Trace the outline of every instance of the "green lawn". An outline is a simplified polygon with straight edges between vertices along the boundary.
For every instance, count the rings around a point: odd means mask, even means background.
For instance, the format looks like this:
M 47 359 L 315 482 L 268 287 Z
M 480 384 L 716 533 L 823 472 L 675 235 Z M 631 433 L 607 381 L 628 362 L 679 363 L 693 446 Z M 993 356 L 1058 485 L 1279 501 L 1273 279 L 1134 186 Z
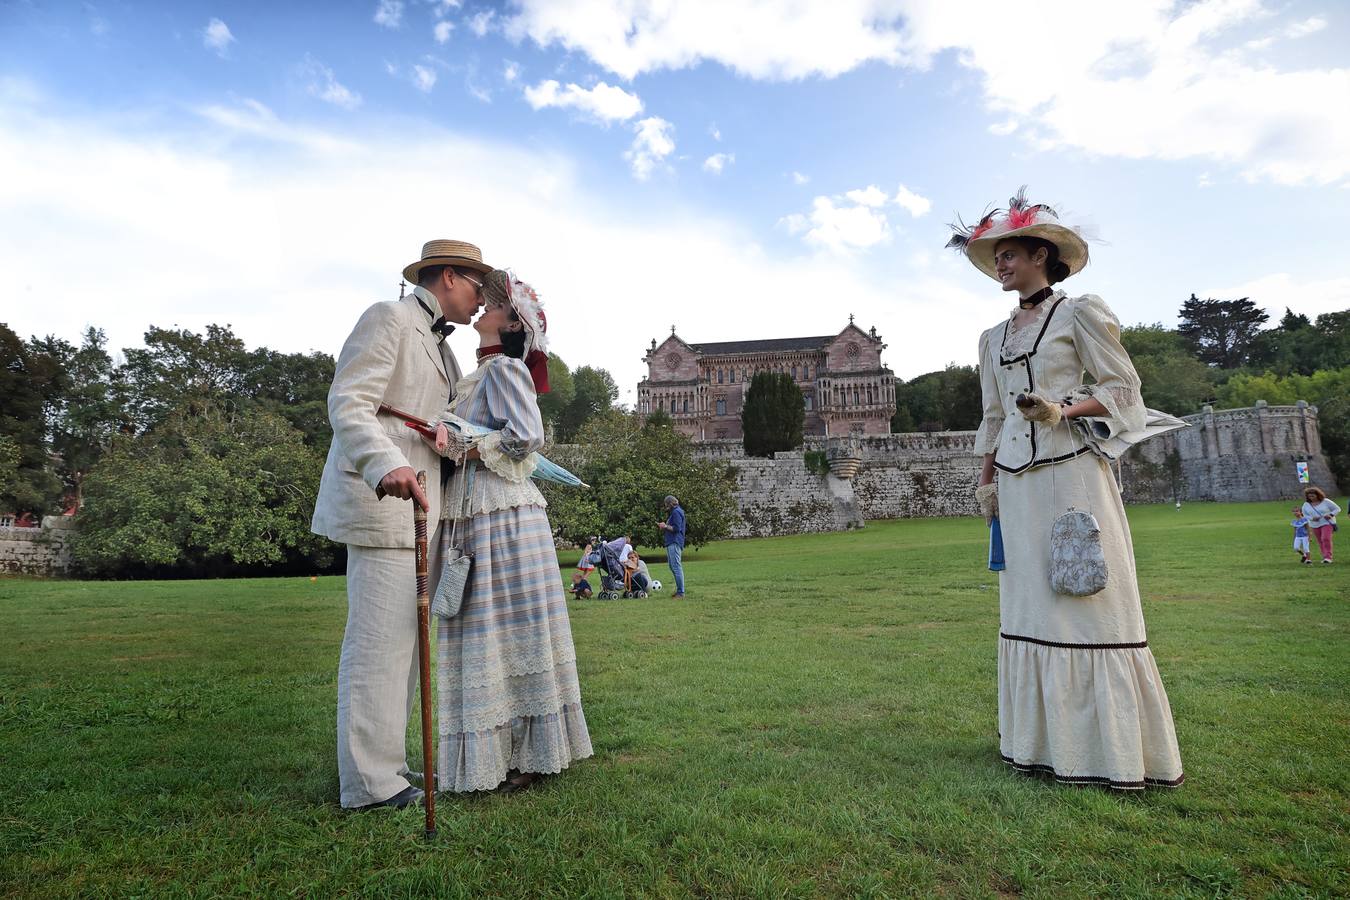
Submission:
M 0 581 L 0 610 L 8 637 L 0 657 L 0 896 L 192 895 L 568 896 L 1011 896 L 1346 896 L 1350 884 L 1350 532 L 1337 566 L 1297 566 L 1285 503 L 1131 508 L 1150 640 L 1170 695 L 1188 780 L 1180 790 L 1126 795 L 1018 776 L 998 761 L 996 728 L 997 579 L 983 567 L 984 527 L 974 519 L 874 522 L 861 532 L 722 543 L 686 555 L 689 599 L 672 602 L 665 565 L 651 566 L 668 587 L 652 599 L 572 604 L 583 689 L 596 755 L 522 796 L 441 796 L 439 841 L 422 840 L 420 812 L 350 815 L 338 809 L 334 737 L 335 669 L 346 609 L 342 578 L 132 583 Z

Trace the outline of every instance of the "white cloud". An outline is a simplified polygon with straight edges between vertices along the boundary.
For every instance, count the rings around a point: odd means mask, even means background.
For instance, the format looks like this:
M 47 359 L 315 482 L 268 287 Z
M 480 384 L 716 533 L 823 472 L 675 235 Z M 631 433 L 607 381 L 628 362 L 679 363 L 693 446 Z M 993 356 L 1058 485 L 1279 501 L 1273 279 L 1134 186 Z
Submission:
M 1262 0 L 1133 0 L 1047 0 L 1030 16 L 1009 16 L 1006 3 L 989 0 L 954 3 L 937 0 L 840 0 L 827 4 L 806 2 L 726 4 L 717 0 L 588 0 L 586 15 L 552 0 L 521 0 L 503 25 L 508 36 L 578 52 L 622 78 L 713 61 L 750 78 L 777 80 L 837 76 L 870 62 L 926 70 L 945 52 L 979 76 L 978 86 L 993 117 L 995 133 L 1010 133 L 1016 122 L 1035 119 L 1040 129 L 1032 148 L 1071 147 L 1102 155 L 1135 159 L 1200 159 L 1217 161 L 1252 179 L 1288 184 L 1332 184 L 1350 178 L 1350 117 L 1335 110 L 1350 108 L 1350 69 L 1298 63 L 1284 69 L 1248 60 L 1238 48 L 1222 46 L 1239 28 L 1272 16 Z M 1315 16 L 1285 28 L 1287 36 L 1310 34 L 1326 26 L 1323 17 Z M 1053 54 L 1027 49 L 1054 46 Z
M 631 119 L 642 111 L 643 105 L 639 97 L 620 88 L 601 82 L 588 90 L 572 82 L 563 87 L 555 80 L 546 80 L 534 86 L 527 86 L 524 90 L 525 99 L 534 110 L 551 107 L 575 109 L 593 118 L 606 123 Z
M 856 204 L 875 208 L 884 206 L 888 199 L 887 194 L 875 185 L 870 185 L 866 188 L 848 191 L 844 196 Z
M 633 175 L 640 180 L 647 180 L 653 172 L 676 149 L 672 135 L 674 128 L 673 124 L 659 117 L 652 116 L 641 120 L 634 125 L 636 136 L 631 147 L 623 156 L 629 161 Z
M 479 12 L 469 19 L 468 26 L 473 33 L 480 38 L 485 36 L 493 27 L 495 16 L 495 10 L 485 10 Z
M 712 123 L 709 127 L 709 133 L 713 140 L 719 142 L 722 140 L 722 135 L 720 130 L 716 124 Z
M 382 27 L 390 29 L 400 28 L 404 7 L 402 0 L 379 0 L 372 20 Z
M 1206 188 L 1212 186 L 1213 183 L 1212 178 L 1209 172 L 1202 172 L 1197 179 L 1197 186 L 1200 188 Z
M 790 3 L 726 3 L 715 0 L 683 0 L 677 4 L 653 0 L 590 0 L 583 15 L 571 5 L 545 0 L 521 0 L 518 11 L 504 22 L 507 35 L 515 39 L 527 37 L 544 47 L 554 44 L 585 53 L 596 63 L 626 79 L 654 70 L 690 68 L 705 60 L 721 63 L 740 74 L 756 78 L 794 79 L 816 75 L 835 76 L 870 60 L 899 61 L 901 34 L 885 20 L 895 18 L 880 11 L 886 3 L 861 0 L 821 3 L 802 0 Z
M 478 84 L 470 77 L 466 82 L 466 89 L 471 96 L 483 103 L 492 103 L 492 94 L 488 89 Z
M 932 205 L 930 200 L 911 191 L 905 185 L 899 184 L 894 200 L 895 203 L 910 213 L 912 217 L 917 218 L 927 214 L 931 209 Z
M 888 241 L 890 237 L 890 228 L 885 214 L 871 207 L 859 203 L 838 206 L 833 198 L 818 195 L 809 214 L 792 214 L 782 218 L 779 224 L 792 234 L 802 234 L 807 243 L 833 252 L 846 255 L 852 251 L 866 249 Z
M 1286 273 L 1274 273 L 1231 286 L 1211 287 L 1201 292 L 1201 296 L 1228 299 L 1247 297 L 1270 314 L 1273 320 L 1278 320 L 1286 308 L 1313 318 L 1321 314 L 1350 309 L 1350 277 L 1335 277 L 1323 279 L 1307 279 Z
M 1296 39 L 1318 32 L 1326 28 L 1327 20 L 1318 16 L 1313 16 L 1301 22 L 1295 23 L 1286 28 L 1284 34 L 1287 38 Z
M 404 133 L 331 131 L 280 118 L 251 103 L 134 132 L 81 115 L 61 118 L 41 102 L 20 114 L 8 94 L 0 92 L 0 246 L 7 248 L 0 283 L 8 323 L 22 336 L 53 333 L 74 341 L 87 324 L 106 328 L 113 350 L 139 345 L 146 326 L 175 324 L 200 332 L 208 323 L 229 323 L 245 342 L 288 352 L 338 352 L 358 316 L 373 300 L 397 297 L 399 271 L 430 237 L 455 237 L 478 243 L 490 263 L 513 267 L 539 289 L 549 311 L 551 347 L 570 364 L 608 368 L 624 392 L 644 375 L 639 349 L 668 332 L 672 320 L 689 340 L 725 340 L 832 333 L 854 312 L 865 326 L 875 323 L 890 345 L 885 358 L 903 378 L 942 367 L 951 358 L 972 362 L 978 333 L 1002 313 L 983 297 L 922 272 L 900 294 L 847 259 L 768 251 L 736 223 L 691 208 L 667 205 L 637 212 L 578 181 L 584 167 L 565 155 L 466 137 L 431 125 Z M 689 292 L 685 281 L 651 277 L 669 268 L 671 247 L 680 247 L 717 291 Z M 773 296 L 773 320 L 728 316 L 726 296 Z M 621 345 L 594 341 L 595 309 L 627 309 Z M 577 263 L 577 246 L 604 248 L 606 278 Z M 473 334 L 461 329 L 449 341 L 463 363 L 472 360 Z M 71 302 L 49 303 L 52 272 L 62 272 L 62 290 Z M 447 158 L 474 178 L 445 180 Z M 69 265 L 71 241 L 82 246 L 81 266 Z M 643 286 L 644 303 L 632 304 L 633 285 Z M 847 295 L 848 309 L 819 299 Z
M 799 186 L 807 184 L 810 180 L 810 177 L 798 171 L 793 171 L 791 174 L 791 178 L 794 184 Z
M 442 20 L 435 23 L 433 30 L 433 34 L 434 38 L 438 44 L 444 44 L 448 41 L 455 26 L 450 20 Z
M 1006 136 L 1017 130 L 1018 126 L 1018 121 L 1014 118 L 1010 118 L 1004 121 L 988 125 L 988 132 L 997 136 Z
M 418 64 L 412 66 L 413 74 L 412 79 L 415 86 L 420 90 L 424 92 L 430 92 L 436 83 L 437 79 L 437 73 L 429 67 Z
M 352 110 L 360 106 L 362 102 L 360 94 L 352 91 L 337 81 L 333 70 L 311 56 L 307 55 L 299 68 L 299 73 L 305 84 L 305 89 L 309 94 L 343 109 Z
M 204 47 L 214 51 L 223 58 L 227 55 L 228 49 L 236 40 L 227 24 L 218 18 L 212 18 L 201 32 Z
M 516 63 L 509 60 L 505 62 L 503 69 L 503 79 L 509 83 L 514 83 L 518 78 L 521 71 L 520 66 Z
M 727 165 L 734 163 L 735 159 L 735 155 L 726 153 L 717 153 L 706 158 L 703 164 L 703 169 L 708 172 L 719 175 L 722 173 Z

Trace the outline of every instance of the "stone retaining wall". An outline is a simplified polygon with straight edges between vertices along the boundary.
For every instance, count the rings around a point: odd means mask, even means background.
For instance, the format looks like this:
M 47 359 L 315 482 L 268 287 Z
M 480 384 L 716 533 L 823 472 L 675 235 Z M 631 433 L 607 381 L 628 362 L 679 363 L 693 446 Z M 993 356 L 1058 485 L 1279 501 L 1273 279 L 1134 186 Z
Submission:
M 0 527 L 0 573 L 47 576 L 67 574 L 70 566 L 69 539 L 74 521 L 69 517 L 48 516 L 43 518 L 40 528 Z

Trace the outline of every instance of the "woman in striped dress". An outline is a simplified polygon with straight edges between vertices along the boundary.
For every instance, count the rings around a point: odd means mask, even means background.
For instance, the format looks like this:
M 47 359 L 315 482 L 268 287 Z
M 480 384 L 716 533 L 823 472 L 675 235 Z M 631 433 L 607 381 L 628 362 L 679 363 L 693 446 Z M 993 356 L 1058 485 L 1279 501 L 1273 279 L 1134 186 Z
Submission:
M 557 773 L 593 753 L 580 698 L 575 653 L 545 500 L 529 477 L 545 435 L 535 393 L 547 390 L 546 320 L 534 291 L 507 272 L 496 269 L 484 278 L 485 310 L 473 324 L 480 336 L 477 368 L 458 383 L 449 413 L 494 430 L 478 439 L 468 467 L 460 467 L 445 494 L 446 518 L 459 517 L 468 488 L 468 518 L 457 522 L 456 543 L 473 556 L 473 568 L 463 606 L 455 617 L 438 621 L 439 789 L 459 792 L 524 789 L 543 774 Z M 438 431 L 437 447 L 452 457 L 460 452 L 448 447 L 443 424 Z

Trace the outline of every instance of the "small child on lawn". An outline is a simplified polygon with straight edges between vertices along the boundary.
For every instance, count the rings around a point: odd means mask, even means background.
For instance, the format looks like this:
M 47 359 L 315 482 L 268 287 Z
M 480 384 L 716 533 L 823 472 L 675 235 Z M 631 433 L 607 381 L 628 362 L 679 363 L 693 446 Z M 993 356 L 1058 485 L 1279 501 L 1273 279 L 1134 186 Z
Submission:
M 1309 521 L 1300 508 L 1296 507 L 1291 510 L 1294 516 L 1291 524 L 1294 529 L 1294 541 L 1293 546 L 1295 551 L 1301 554 L 1301 562 L 1306 565 L 1311 565 L 1309 536 L 1308 527 Z
M 576 571 L 573 576 L 570 591 L 573 595 L 575 599 L 589 599 L 592 595 L 592 587 L 582 571 Z

